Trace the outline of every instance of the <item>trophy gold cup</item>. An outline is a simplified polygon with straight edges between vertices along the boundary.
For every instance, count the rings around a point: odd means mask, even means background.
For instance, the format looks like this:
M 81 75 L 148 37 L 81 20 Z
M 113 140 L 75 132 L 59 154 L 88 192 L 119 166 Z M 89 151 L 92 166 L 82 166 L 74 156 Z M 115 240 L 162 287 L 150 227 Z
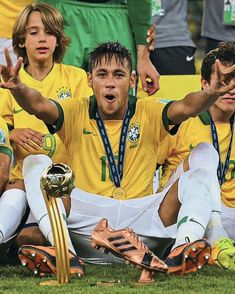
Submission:
M 43 172 L 41 179 L 41 189 L 43 194 L 49 217 L 52 229 L 53 236 L 55 245 L 56 257 L 56 261 L 57 281 L 46 281 L 39 284 L 44 285 L 52 285 L 65 284 L 70 282 L 69 260 L 68 253 L 68 235 L 67 230 L 64 223 L 62 214 L 60 210 L 58 202 L 58 198 L 69 197 L 72 190 L 75 186 L 74 177 L 73 171 L 67 165 L 60 163 L 56 164 L 52 164 L 47 168 Z

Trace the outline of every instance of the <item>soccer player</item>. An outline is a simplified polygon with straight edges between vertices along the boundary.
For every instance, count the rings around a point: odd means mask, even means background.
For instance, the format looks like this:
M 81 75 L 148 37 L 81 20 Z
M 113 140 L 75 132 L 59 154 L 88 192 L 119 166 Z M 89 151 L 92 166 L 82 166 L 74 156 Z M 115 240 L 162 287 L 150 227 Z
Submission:
M 19 16 L 13 28 L 13 45 L 16 55 L 22 57 L 24 66 L 20 70 L 19 75 L 22 81 L 28 85 L 37 89 L 44 95 L 51 98 L 52 97 L 56 100 L 65 100 L 69 98 L 75 99 L 79 99 L 92 93 L 91 89 L 87 86 L 87 76 L 84 70 L 76 67 L 61 64 L 62 59 L 68 45 L 69 41 L 63 30 L 63 20 L 61 15 L 53 6 L 46 4 L 32 4 L 25 7 Z M 53 135 L 49 134 L 47 128 L 40 120 L 23 110 L 15 101 L 10 91 L 1 91 L 0 112 L 10 127 L 10 139 L 14 147 L 16 163 L 11 173 L 11 181 L 7 186 L 4 195 L 9 195 L 10 198 L 15 197 L 15 206 L 17 207 L 19 201 L 26 201 L 22 173 L 22 163 L 24 158 L 31 154 L 45 154 L 51 158 L 53 162 L 67 162 L 67 155 L 66 148 L 57 135 Z M 17 239 L 18 245 L 28 243 L 33 238 L 40 244 L 44 244 L 46 240 L 37 227 L 32 226 L 40 220 L 35 220 L 32 214 L 29 220 L 27 226 L 20 234 Z M 14 228 L 16 220 L 21 219 L 23 212 L 20 215 L 19 211 L 9 222 L 9 218 L 5 220 Z M 44 222 L 43 217 L 40 221 L 40 229 L 43 230 L 50 224 Z M 45 237 L 53 244 L 52 231 Z M 69 249 L 75 253 L 71 243 Z
M 168 133 L 176 132 L 178 125 L 190 117 L 198 114 L 205 110 L 221 96 L 235 88 L 234 74 L 235 65 L 222 69 L 219 60 L 215 64 L 215 72 L 207 89 L 186 95 L 184 99 L 165 105 L 154 98 L 140 99 L 129 95 L 129 88 L 135 86 L 135 77 L 132 71 L 131 57 L 129 51 L 118 42 L 102 43 L 92 51 L 90 57 L 90 70 L 88 81 L 94 92 L 94 96 L 80 100 L 76 99 L 53 101 L 43 97 L 40 92 L 28 87 L 21 81 L 18 73 L 22 63 L 21 57 L 14 68 L 6 48 L 7 66 L 1 66 L 0 70 L 3 80 L 0 87 L 9 89 L 20 106 L 31 114 L 44 121 L 52 132 L 57 132 L 71 157 L 69 163 L 74 171 L 77 188 L 71 192 L 71 208 L 68 225 L 77 235 L 78 243 L 83 244 L 86 256 L 101 261 L 93 251 L 93 256 L 86 241 L 91 235 L 93 229 L 102 218 L 107 218 L 114 230 L 130 227 L 150 245 L 161 255 L 160 245 L 166 250 L 166 239 L 176 238 L 174 247 L 165 261 L 169 272 L 183 273 L 194 272 L 206 264 L 210 253 L 210 244 L 203 238 L 212 210 L 212 201 L 211 197 L 213 184 L 216 180 L 216 172 L 218 161 L 218 154 L 211 144 L 204 143 L 195 148 L 190 155 L 190 169 L 183 173 L 179 179 L 161 193 L 152 196 L 152 182 L 157 161 L 158 146 Z M 40 200 L 40 172 L 52 161 L 44 155 L 28 156 L 24 163 L 23 171 L 28 197 L 33 198 L 35 208 Z M 153 257 L 146 252 L 140 264 L 147 263 L 151 265 Z M 107 227 L 103 227 L 107 234 L 104 241 L 111 242 Z M 198 160 L 208 164 L 197 167 Z M 125 257 L 130 253 L 124 250 L 121 254 Z M 135 255 L 133 247 L 131 261 Z M 49 252 L 45 246 L 44 253 Z M 133 237 L 132 231 L 128 234 Z M 184 165 L 187 167 L 188 159 Z
M 190 154 L 191 150 L 201 142 L 208 142 L 214 145 L 220 157 L 217 174 L 221 192 L 222 209 L 220 203 L 215 203 L 214 212 L 207 228 L 206 236 L 213 246 L 213 259 L 215 260 L 225 268 L 229 268 L 235 270 L 235 242 L 233 241 L 235 238 L 235 199 L 234 195 L 235 189 L 235 146 L 233 137 L 234 133 L 235 97 L 235 90 L 233 89 L 222 96 L 210 107 L 208 111 L 202 113 L 198 116 L 183 123 L 178 132 L 176 138 L 168 140 L 162 145 L 160 158 L 162 157 L 166 160 L 163 166 L 163 176 L 161 186 L 162 188 L 177 166 Z M 201 70 L 201 79 L 202 88 L 206 90 L 210 85 L 216 72 L 215 67 L 215 62 L 217 58 L 221 63 L 221 68 L 226 69 L 235 63 L 235 46 L 233 43 L 221 42 L 219 47 L 209 52 L 203 59 Z M 223 227 L 225 231 L 223 230 L 219 219 L 215 217 L 217 211 L 221 212 L 221 218 Z M 208 164 L 204 162 L 199 164 Z M 175 174 L 175 177 L 179 176 Z

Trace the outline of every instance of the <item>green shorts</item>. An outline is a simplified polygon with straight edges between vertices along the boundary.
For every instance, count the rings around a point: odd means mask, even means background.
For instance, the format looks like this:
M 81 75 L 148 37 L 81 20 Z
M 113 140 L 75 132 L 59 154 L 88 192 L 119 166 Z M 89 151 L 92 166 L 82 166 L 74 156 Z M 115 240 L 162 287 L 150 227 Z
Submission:
M 127 47 L 131 52 L 133 60 L 133 68 L 136 69 L 136 51 L 132 32 L 128 15 L 127 5 L 121 1 L 114 0 L 107 3 L 90 3 L 73 0 L 66 0 L 62 1 L 56 0 L 44 0 L 43 2 L 49 3 L 59 10 L 64 18 L 66 35 L 71 38 L 71 42 L 70 46 L 67 50 L 62 63 L 78 66 L 86 70 L 88 69 L 88 55 L 90 51 L 100 43 L 108 41 L 118 41 Z

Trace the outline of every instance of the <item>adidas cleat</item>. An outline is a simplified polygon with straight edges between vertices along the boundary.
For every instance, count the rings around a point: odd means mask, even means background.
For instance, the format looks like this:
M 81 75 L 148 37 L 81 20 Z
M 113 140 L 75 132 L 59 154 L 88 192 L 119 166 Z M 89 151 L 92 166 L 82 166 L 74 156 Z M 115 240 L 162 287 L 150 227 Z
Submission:
M 235 270 L 235 241 L 231 239 L 227 238 L 221 238 L 214 243 L 212 249 L 212 253 L 210 261 L 210 264 L 215 264 L 221 266 L 226 269 Z
M 19 248 L 18 255 L 22 265 L 28 268 L 33 274 L 41 277 L 49 275 L 56 274 L 56 262 L 55 247 L 49 247 L 29 245 L 24 245 Z M 84 276 L 85 271 L 84 266 L 84 262 L 75 255 L 69 252 L 70 275 L 76 276 L 75 275 L 79 277 Z
M 127 264 L 130 263 L 141 269 L 145 268 L 150 271 L 167 272 L 167 265 L 150 251 L 130 228 L 127 228 L 119 230 L 113 230 L 108 227 L 108 223 L 107 219 L 102 219 L 95 228 L 92 233 L 91 240 L 92 240 L 91 245 L 93 248 L 100 249 L 102 248 L 105 253 L 111 252 L 117 256 L 124 258 Z
M 190 243 L 186 243 L 177 247 L 173 250 L 171 252 L 167 258 L 166 258 L 165 262 L 168 266 L 168 273 L 179 274 L 185 274 L 198 271 L 205 265 L 208 263 L 211 253 L 211 247 L 209 243 L 204 239 L 200 239 Z

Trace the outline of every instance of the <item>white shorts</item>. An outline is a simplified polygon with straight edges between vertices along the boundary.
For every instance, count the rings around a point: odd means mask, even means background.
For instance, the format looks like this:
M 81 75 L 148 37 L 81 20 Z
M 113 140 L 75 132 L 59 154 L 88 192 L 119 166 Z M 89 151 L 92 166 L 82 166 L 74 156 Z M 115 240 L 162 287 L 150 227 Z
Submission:
M 225 207 L 227 206 L 222 205 L 222 209 L 221 218 L 222 223 L 225 230 L 228 234 L 231 239 L 235 240 L 235 208 Z
M 176 234 L 176 225 L 165 228 L 158 214 L 158 211 L 160 204 L 164 198 L 170 187 L 169 187 L 160 193 L 135 199 L 125 200 L 118 200 L 98 195 L 91 194 L 83 191 L 77 188 L 74 189 L 71 195 L 72 202 L 71 203 L 71 211 L 68 219 L 67 220 L 68 228 L 74 232 L 83 235 L 91 235 L 91 233 L 101 218 L 107 218 L 109 222 L 109 226 L 115 230 L 130 227 L 140 236 L 166 238 L 175 238 Z

